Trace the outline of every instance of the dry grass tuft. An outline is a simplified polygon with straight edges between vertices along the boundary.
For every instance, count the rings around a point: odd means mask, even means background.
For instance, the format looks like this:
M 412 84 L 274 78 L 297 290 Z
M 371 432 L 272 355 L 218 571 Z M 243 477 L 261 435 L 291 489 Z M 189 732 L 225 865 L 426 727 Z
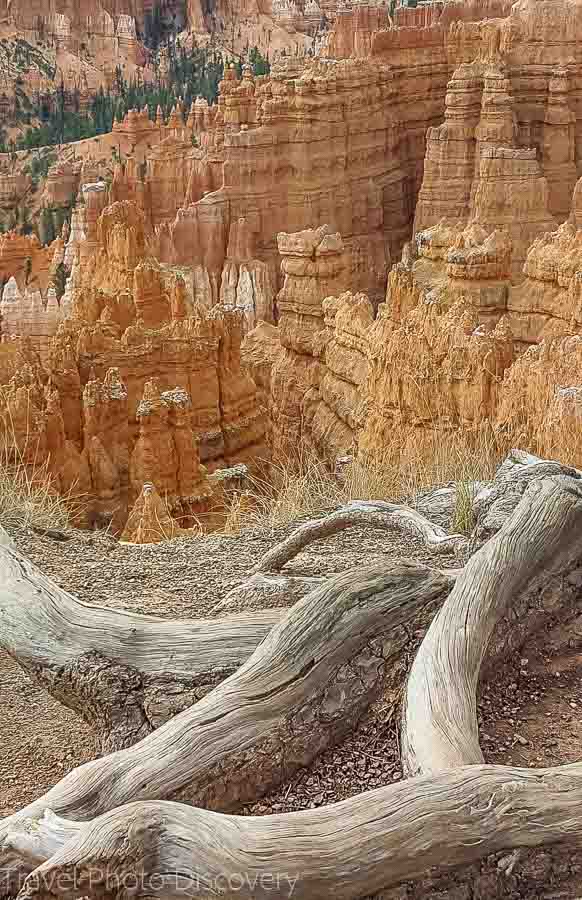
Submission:
M 457 432 L 421 432 L 395 433 L 393 442 L 374 458 L 358 456 L 347 462 L 339 475 L 329 470 L 311 449 L 302 448 L 295 456 L 265 465 L 262 471 L 251 478 L 248 490 L 233 496 L 227 509 L 223 531 L 234 535 L 247 527 L 274 527 L 345 504 L 352 500 L 387 500 L 397 502 L 413 502 L 416 496 L 433 488 L 453 483 L 457 485 L 457 501 L 455 513 L 455 529 L 468 532 L 471 528 L 470 513 L 474 482 L 490 480 L 508 448 L 494 434 L 492 430 L 484 428 L 480 433 L 470 435 Z
M 65 528 L 74 521 L 82 519 L 88 499 L 73 489 L 61 494 L 50 470 L 48 460 L 38 461 L 38 441 L 27 435 L 18 439 L 10 414 L 4 409 L 0 421 L 0 525 L 11 530 L 34 528 L 41 530 Z
M 24 465 L 16 464 L 8 460 L 0 460 L 0 525 L 13 530 L 33 527 L 41 530 L 66 528 L 82 503 L 82 497 L 59 495 L 54 487 L 53 480 L 44 465 L 31 472 Z

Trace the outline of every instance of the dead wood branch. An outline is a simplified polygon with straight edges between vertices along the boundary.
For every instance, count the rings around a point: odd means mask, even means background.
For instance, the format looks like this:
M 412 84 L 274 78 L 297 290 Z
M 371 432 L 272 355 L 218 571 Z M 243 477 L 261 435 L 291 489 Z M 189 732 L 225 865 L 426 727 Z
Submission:
M 319 900 L 333 896 L 339 900 L 353 900 L 425 874 L 431 867 L 467 864 L 502 849 L 545 846 L 561 842 L 582 845 L 582 763 L 550 769 L 531 770 L 500 766 L 470 766 L 409 780 L 313 810 L 261 817 L 237 817 L 167 802 L 134 803 L 112 811 L 89 823 L 74 823 L 49 815 L 39 822 L 34 833 L 17 832 L 7 838 L 18 858 L 27 857 L 31 866 L 45 858 L 25 884 L 18 900 L 53 900 L 55 895 L 72 900 L 80 896 L 96 899 L 126 897 L 129 884 L 132 897 L 186 898 L 209 900 L 219 895 L 229 900 Z
M 452 579 L 423 565 L 403 562 L 388 568 L 385 563 L 342 573 L 314 591 L 290 609 L 241 668 L 190 709 L 178 715 L 136 745 L 75 769 L 38 801 L 0 824 L 0 841 L 15 830 L 33 832 L 47 809 L 72 819 L 88 819 L 129 801 L 165 798 L 187 800 L 212 809 L 230 809 L 271 789 L 352 730 L 363 713 L 386 687 L 400 686 L 405 676 L 404 660 L 417 642 L 413 632 L 427 625 L 451 588 Z
M 413 664 L 407 686 L 402 739 L 403 764 L 410 774 L 435 772 L 456 766 L 483 762 L 483 756 L 479 745 L 476 709 L 476 690 L 483 661 L 487 657 L 490 663 L 499 660 L 520 646 L 526 636 L 551 617 L 572 618 L 580 612 L 582 555 L 582 483 L 579 479 L 560 475 L 530 483 L 516 510 L 500 531 L 473 556 L 459 576 L 448 600 L 432 623 Z
M 83 717 L 99 736 L 104 752 L 134 744 L 176 714 L 194 703 L 242 665 L 284 613 L 277 609 L 248 612 L 226 618 L 175 621 L 86 605 L 61 588 L 18 552 L 4 531 L 0 543 L 0 568 L 2 572 L 0 595 L 0 644 L 11 654 L 24 670 L 60 701 Z M 281 594 L 287 587 L 280 576 L 273 587 L 273 595 Z
M 256 572 L 274 572 L 278 571 L 312 542 L 335 534 L 346 529 L 358 526 L 374 527 L 385 530 L 403 532 L 420 539 L 435 552 L 448 552 L 466 548 L 468 544 L 465 535 L 448 535 L 444 529 L 434 524 L 419 512 L 406 506 L 380 501 L 355 501 L 321 519 L 310 521 L 302 525 L 285 540 L 266 553 L 254 570 Z

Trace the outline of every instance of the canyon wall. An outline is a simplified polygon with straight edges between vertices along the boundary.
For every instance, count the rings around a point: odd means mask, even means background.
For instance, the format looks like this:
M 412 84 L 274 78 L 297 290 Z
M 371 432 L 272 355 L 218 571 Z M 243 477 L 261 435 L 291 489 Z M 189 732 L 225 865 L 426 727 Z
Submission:
M 65 447 L 66 474 L 74 470 L 93 498 L 93 515 L 120 530 L 135 503 L 137 524 L 161 499 L 173 521 L 191 523 L 207 503 L 204 471 L 273 453 L 280 460 L 305 443 L 329 461 L 358 447 L 365 453 L 379 453 L 401 429 L 479 429 L 484 421 L 509 431 L 508 384 L 516 403 L 529 367 L 546 374 L 554 359 L 576 360 L 571 341 L 580 331 L 580 260 L 582 111 L 574 40 L 582 29 L 582 15 L 577 4 L 518 2 L 508 11 L 501 1 L 482 8 L 444 5 L 430 22 L 389 28 L 385 10 L 358 9 L 352 50 L 347 39 L 347 14 L 339 17 L 327 50 L 366 53 L 360 58 L 289 60 L 262 78 L 227 66 L 215 107 L 199 99 L 187 110 L 179 102 L 166 120 L 134 109 L 113 130 L 125 158 L 101 181 L 95 159 L 54 167 L 43 191 L 51 209 L 80 191 L 70 228 L 48 247 L 13 233 L 0 239 L 0 264 L 5 283 L 1 313 L 7 383 L 23 339 L 36 361 L 24 384 L 13 383 L 10 404 L 24 388 L 35 395 L 30 432 L 41 435 L 47 410 L 63 410 L 49 445 Z M 559 378 L 534 416 L 535 396 L 523 401 L 532 421 L 550 423 L 539 433 L 555 435 L 560 414 L 574 416 L 575 369 L 563 364 Z M 180 448 L 194 440 L 198 449 L 193 471 L 181 475 Z M 169 461 L 158 483 L 149 461 L 157 453 Z M 168 399 L 176 390 L 189 399 L 179 408 Z
M 460 431 L 470 440 L 488 426 L 504 442 L 518 443 L 546 455 L 582 452 L 579 436 L 582 328 L 582 231 L 568 223 L 535 239 L 527 254 L 524 280 L 516 285 L 511 280 L 512 238 L 506 230 L 487 231 L 478 223 L 449 225 L 444 221 L 417 234 L 390 273 L 385 301 L 376 313 L 366 294 L 345 291 L 344 253 L 340 236 L 322 230 L 278 237 L 286 280 L 277 300 L 281 313 L 279 328 L 259 326 L 243 341 L 243 359 L 267 393 L 273 451 L 277 459 L 293 456 L 298 447 L 311 448 L 327 462 L 354 452 L 370 457 L 381 456 L 398 443 L 438 431 Z

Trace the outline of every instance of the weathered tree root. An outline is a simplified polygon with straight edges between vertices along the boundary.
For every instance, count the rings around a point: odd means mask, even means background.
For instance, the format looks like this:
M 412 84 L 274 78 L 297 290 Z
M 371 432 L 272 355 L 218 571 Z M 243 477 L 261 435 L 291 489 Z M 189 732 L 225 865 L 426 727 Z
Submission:
M 556 476 L 531 483 L 513 515 L 498 533 L 467 564 L 448 600 L 432 623 L 415 659 L 408 680 L 402 734 L 403 765 L 409 774 L 426 773 L 484 761 L 477 734 L 476 692 L 480 670 L 486 653 L 495 654 L 504 640 L 522 639 L 536 627 L 544 615 L 576 616 L 582 598 L 582 481 L 567 476 Z M 511 618 L 488 650 L 495 626 L 508 611 Z
M 556 461 L 543 459 L 513 448 L 499 467 L 492 482 L 484 487 L 475 495 L 472 505 L 472 512 L 475 523 L 474 538 L 478 541 L 485 541 L 495 534 L 512 515 L 529 484 L 547 476 L 563 475 L 580 479 L 582 475 L 577 469 L 565 466 Z
M 126 897 L 129 888 L 133 897 L 183 897 L 209 900 L 219 895 L 229 900 L 318 900 L 330 897 L 352 900 L 424 874 L 433 866 L 468 864 L 498 850 L 547 845 L 561 842 L 582 845 L 582 763 L 550 769 L 532 770 L 498 766 L 470 766 L 409 780 L 313 810 L 261 817 L 237 817 L 167 802 L 132 803 L 112 811 L 89 823 L 72 823 L 51 815 L 39 822 L 33 834 L 15 833 L 5 839 L 19 858 L 26 856 L 30 864 L 45 859 L 23 885 L 18 900 L 52 900 L 55 895 L 64 898 Z
M 290 576 L 280 573 L 264 573 L 256 572 L 248 577 L 244 582 L 233 589 L 217 604 L 212 609 L 213 614 L 217 613 L 230 614 L 243 611 L 247 612 L 277 608 L 283 614 L 283 607 L 289 607 L 308 594 L 311 590 L 325 583 L 329 576 Z
M 332 535 L 351 527 L 360 526 L 376 527 L 384 530 L 401 531 L 420 539 L 433 551 L 443 553 L 465 549 L 469 543 L 465 535 L 450 535 L 441 527 L 430 522 L 424 515 L 407 506 L 380 501 L 355 501 L 323 518 L 304 523 L 285 540 L 267 552 L 253 571 L 259 573 L 278 571 L 312 542 Z
M 282 780 L 353 726 L 360 713 L 385 685 L 393 664 L 409 644 L 408 626 L 429 618 L 448 588 L 449 578 L 420 566 L 401 564 L 387 574 L 377 567 L 339 575 L 294 606 L 239 670 L 204 699 L 132 748 L 77 769 L 45 796 L 0 825 L 6 891 L 13 890 L 21 873 L 38 867 L 21 892 L 22 900 L 51 895 L 99 897 L 158 896 L 272 898 L 356 898 L 424 874 L 429 867 L 464 865 L 495 851 L 565 842 L 582 846 L 582 764 L 539 770 L 481 765 L 475 709 L 477 680 L 484 657 L 494 663 L 553 613 L 576 615 L 582 596 L 582 481 L 561 475 L 531 485 L 500 532 L 469 561 L 423 642 L 408 680 L 404 755 L 408 768 L 425 774 L 327 807 L 288 815 L 241 818 L 165 802 L 160 798 L 184 799 L 225 810 Z M 513 619 L 510 627 L 499 628 L 505 613 Z
M 427 625 L 447 594 L 454 579 L 420 564 L 402 562 L 389 568 L 382 564 L 340 574 L 296 604 L 274 628 L 242 667 L 207 696 L 132 747 L 75 769 L 43 797 L 0 825 L 0 842 L 11 830 L 33 832 L 46 809 L 73 819 L 88 819 L 129 801 L 166 798 L 187 800 L 212 809 L 230 809 L 269 790 L 353 729 L 359 718 L 387 685 L 400 686 L 405 675 L 403 659 L 415 646 L 414 631 Z M 0 866 L 6 864 L 6 856 L 1 855 Z
M 2 573 L 0 596 L 0 643 L 37 682 L 62 703 L 75 711 L 97 732 L 104 752 L 132 745 L 176 714 L 199 700 L 218 683 L 238 669 L 283 615 L 283 610 L 272 609 L 213 619 L 172 621 L 83 604 L 53 582 L 17 551 L 4 531 L 0 536 L 0 566 Z M 285 590 L 285 584 L 274 584 L 274 594 Z

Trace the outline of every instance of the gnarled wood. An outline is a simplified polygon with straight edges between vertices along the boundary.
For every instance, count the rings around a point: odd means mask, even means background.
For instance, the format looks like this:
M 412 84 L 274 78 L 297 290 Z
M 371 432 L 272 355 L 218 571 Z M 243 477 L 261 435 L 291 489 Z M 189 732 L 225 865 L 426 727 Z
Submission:
M 522 638 L 539 624 L 540 616 L 578 612 L 582 596 L 582 481 L 573 477 L 556 476 L 531 483 L 514 513 L 498 534 L 473 556 L 459 576 L 448 600 L 432 623 L 415 659 L 408 680 L 402 734 L 403 763 L 408 774 L 427 773 L 466 764 L 483 762 L 483 756 L 479 745 L 476 709 L 476 689 L 485 652 L 494 655 L 499 651 L 499 642 L 488 648 L 496 623 L 510 610 L 511 618 L 505 630 L 514 640 L 520 623 Z
M 503 849 L 541 846 L 566 841 L 582 845 L 582 763 L 558 768 L 534 770 L 495 766 L 471 766 L 405 781 L 314 810 L 261 817 L 236 817 L 166 802 L 134 803 L 117 809 L 87 824 L 71 823 L 50 815 L 39 823 L 33 834 L 17 833 L 8 838 L 19 857 L 27 856 L 30 866 L 46 857 L 23 887 L 19 900 L 51 900 L 55 894 L 63 898 L 124 898 L 129 887 L 133 897 L 188 898 L 207 900 L 221 895 L 228 900 L 320 900 L 331 897 L 353 900 L 423 874 L 433 866 L 466 864 Z
M 568 839 L 582 845 L 582 764 L 541 771 L 481 765 L 474 696 L 483 659 L 498 660 L 555 611 L 575 615 L 582 599 L 582 483 L 576 474 L 533 480 L 502 530 L 457 575 L 455 588 L 424 639 L 409 678 L 403 735 L 405 764 L 424 775 L 319 810 L 256 819 L 232 817 L 161 801 L 163 797 L 226 810 L 273 786 L 351 728 L 388 680 L 402 675 L 402 652 L 410 647 L 410 632 L 431 617 L 454 578 L 411 563 L 400 563 L 387 572 L 377 566 L 337 576 L 295 605 L 238 671 L 191 708 L 133 747 L 75 770 L 46 795 L 0 825 L 1 864 L 15 876 L 39 866 L 21 894 L 22 900 L 56 893 L 60 896 L 125 897 L 129 878 L 134 896 L 246 897 L 357 898 L 424 873 L 430 866 L 468 863 L 496 850 L 548 844 Z M 511 627 L 499 629 L 499 621 L 510 611 Z
M 332 535 L 351 527 L 360 526 L 376 527 L 380 529 L 402 531 L 420 539 L 435 552 L 447 552 L 466 548 L 468 544 L 465 535 L 450 535 L 441 527 L 432 523 L 419 512 L 407 506 L 380 501 L 355 501 L 321 519 L 310 521 L 301 525 L 285 540 L 267 552 L 255 568 L 254 572 L 274 572 L 278 571 L 312 542 Z
M 501 464 L 495 474 L 494 480 L 476 493 L 472 505 L 472 512 L 475 523 L 474 536 L 479 541 L 485 541 L 498 531 L 513 513 L 529 484 L 544 477 L 562 475 L 578 478 L 582 475 L 577 469 L 563 465 L 553 460 L 545 460 L 520 450 L 514 448 Z
M 399 686 L 404 676 L 402 656 L 415 645 L 414 631 L 429 622 L 451 587 L 452 578 L 420 564 L 402 562 L 391 567 L 376 565 L 340 574 L 293 606 L 272 630 L 242 667 L 204 698 L 135 745 L 75 769 L 43 797 L 0 825 L 0 840 L 15 830 L 34 830 L 45 809 L 75 819 L 87 819 L 129 801 L 164 798 L 185 799 L 213 809 L 228 809 L 266 792 L 346 734 L 387 684 Z
M 283 611 L 276 609 L 247 612 L 226 618 L 172 621 L 84 604 L 57 585 L 15 549 L 5 531 L 0 532 L 0 643 L 30 675 L 60 701 L 81 715 L 100 737 L 103 750 L 114 750 L 135 743 L 171 717 L 194 703 L 240 666 L 281 618 Z M 290 587 L 281 576 L 276 578 L 271 595 L 281 595 Z M 272 580 L 264 575 L 261 587 Z M 252 593 L 259 585 L 252 585 L 246 590 Z
M 256 572 L 248 577 L 243 583 L 232 590 L 212 609 L 212 613 L 222 613 L 242 611 L 262 610 L 273 608 L 289 607 L 302 598 L 317 586 L 324 584 L 328 579 L 324 576 L 290 576 L 280 573 L 266 573 Z

